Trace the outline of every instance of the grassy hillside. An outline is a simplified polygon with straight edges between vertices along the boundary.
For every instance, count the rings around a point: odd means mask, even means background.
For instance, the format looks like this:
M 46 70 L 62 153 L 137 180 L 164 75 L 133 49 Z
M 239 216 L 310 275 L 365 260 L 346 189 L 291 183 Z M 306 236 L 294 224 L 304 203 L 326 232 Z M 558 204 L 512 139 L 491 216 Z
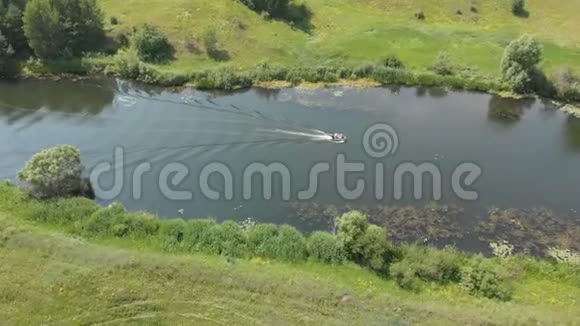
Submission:
M 529 278 L 519 286 L 515 299 L 508 303 L 470 297 L 455 287 L 432 287 L 418 295 L 400 289 L 391 281 L 386 281 L 356 266 L 327 266 L 313 263 L 292 265 L 260 260 L 244 260 L 230 261 L 217 256 L 164 255 L 126 243 L 97 244 L 26 224 L 9 215 L 0 214 L 0 314 L 6 324 L 45 324 L 50 325 L 103 323 L 112 325 L 129 324 L 205 324 L 210 325 L 235 324 L 383 324 L 387 323 L 456 324 L 508 323 L 571 324 L 578 320 L 578 288 L 552 279 Z
M 108 26 L 112 34 L 131 30 L 134 26 L 150 23 L 160 26 L 169 36 L 177 51 L 176 60 L 163 69 L 170 70 L 193 70 L 219 64 L 204 55 L 202 37 L 207 30 L 216 30 L 219 41 L 231 55 L 230 64 L 240 68 L 248 68 L 261 61 L 277 62 L 292 65 L 311 65 L 331 61 L 354 62 L 373 61 L 391 54 L 398 55 L 410 68 L 421 69 L 428 67 L 440 51 L 449 51 L 453 63 L 475 67 L 485 74 L 498 75 L 501 56 L 506 44 L 524 32 L 538 37 L 544 43 L 546 55 L 543 66 L 549 73 L 563 65 L 569 65 L 580 71 L 580 5 L 580 1 L 560 0 L 547 1 L 527 0 L 527 9 L 530 14 L 526 19 L 513 16 L 508 0 L 368 0 L 303 0 L 312 13 L 310 31 L 302 31 L 282 21 L 267 20 L 234 0 L 100 0 L 108 20 L 113 16 L 119 19 L 119 25 Z M 422 10 L 427 18 L 423 21 L 417 20 L 413 14 Z M 470 10 L 473 5 L 477 12 Z M 191 48 L 197 44 L 197 50 Z
M 175 232 L 153 234 L 149 236 L 80 233 L 71 231 L 86 223 L 91 223 L 97 215 L 85 213 L 96 208 L 96 204 L 87 201 L 67 200 L 49 203 L 28 200 L 14 187 L 0 184 L 0 315 L 8 325 L 31 324 L 61 325 L 78 324 L 160 324 L 164 325 L 187 324 L 217 325 L 242 324 L 314 324 L 318 325 L 453 324 L 573 324 L 580 320 L 580 290 L 578 281 L 580 272 L 574 265 L 558 264 L 517 256 L 506 260 L 493 259 L 494 264 L 505 264 L 518 273 L 511 300 L 506 302 L 469 295 L 458 283 L 428 283 L 416 292 L 401 289 L 395 281 L 350 263 L 335 265 L 308 261 L 288 263 L 260 258 L 236 258 L 192 252 L 181 247 L 165 247 Z M 103 229 L 114 216 L 101 214 L 108 210 L 104 208 L 95 212 L 103 221 Z M 133 224 L 130 229 L 137 233 L 140 224 Z M 118 232 L 120 224 L 108 224 Z M 172 223 L 157 221 L 167 227 Z

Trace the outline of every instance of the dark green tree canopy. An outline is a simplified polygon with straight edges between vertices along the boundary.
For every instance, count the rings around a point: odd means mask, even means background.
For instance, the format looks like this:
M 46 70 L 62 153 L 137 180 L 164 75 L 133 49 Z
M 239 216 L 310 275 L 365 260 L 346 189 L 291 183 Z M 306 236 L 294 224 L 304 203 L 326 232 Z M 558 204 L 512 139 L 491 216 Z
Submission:
M 96 0 L 30 0 L 27 5 L 23 16 L 24 30 L 30 46 L 39 58 L 50 59 L 74 56 L 97 49 L 104 39 L 103 24 L 103 13 L 97 4 Z

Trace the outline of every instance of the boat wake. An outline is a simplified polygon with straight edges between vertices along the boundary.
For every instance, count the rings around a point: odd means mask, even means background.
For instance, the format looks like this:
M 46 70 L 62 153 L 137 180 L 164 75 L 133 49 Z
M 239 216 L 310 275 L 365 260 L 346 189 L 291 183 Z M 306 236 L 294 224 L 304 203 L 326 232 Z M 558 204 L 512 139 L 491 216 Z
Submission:
M 306 138 L 313 141 L 332 141 L 332 136 L 325 132 L 318 130 L 313 130 L 310 132 L 306 132 L 296 131 L 281 129 L 260 129 L 259 131 L 263 132 L 267 132 L 277 134 L 281 134 Z

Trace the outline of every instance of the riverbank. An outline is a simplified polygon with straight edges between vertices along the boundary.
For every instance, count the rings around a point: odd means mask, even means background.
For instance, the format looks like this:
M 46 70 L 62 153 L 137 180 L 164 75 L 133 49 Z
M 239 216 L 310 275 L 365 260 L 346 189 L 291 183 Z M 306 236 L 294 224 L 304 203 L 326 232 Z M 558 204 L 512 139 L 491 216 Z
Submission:
M 169 239 L 179 239 L 175 221 L 163 221 L 144 213 L 135 213 L 129 220 L 142 223 L 130 224 L 122 236 L 120 224 L 110 223 L 116 216 L 102 213 L 110 209 L 93 207 L 91 202 L 78 199 L 67 199 L 54 202 L 35 202 L 25 198 L 17 189 L 2 184 L 0 188 L 0 256 L 3 262 L 0 275 L 0 312 L 8 323 L 112 323 L 134 322 L 167 324 L 196 322 L 214 324 L 236 323 L 241 324 L 271 323 L 342 324 L 378 323 L 449 324 L 515 323 L 564 324 L 573 323 L 580 318 L 577 299 L 580 294 L 578 268 L 570 265 L 537 260 L 525 256 L 488 260 L 488 264 L 502 266 L 516 273 L 510 302 L 469 295 L 458 283 L 426 283 L 420 291 L 410 291 L 399 288 L 393 279 L 379 275 L 351 263 L 329 264 L 313 261 L 292 262 L 279 259 L 212 254 L 188 251 L 187 246 L 169 245 Z M 95 222 L 100 215 L 100 226 L 89 233 L 74 233 L 75 229 L 91 220 Z M 161 227 L 146 237 L 140 232 L 157 223 Z M 91 210 L 101 210 L 99 214 L 89 216 Z M 185 235 L 182 241 L 191 241 L 190 235 Z
M 356 8 L 342 1 L 297 0 L 292 6 L 304 6 L 307 14 L 299 24 L 258 14 L 238 2 L 197 0 L 186 3 L 154 0 L 147 3 L 149 11 L 133 10 L 140 3 L 120 3 L 115 1 L 101 0 L 99 4 L 104 12 L 105 30 L 110 43 L 97 54 L 90 54 L 82 58 L 49 62 L 32 60 L 22 63 L 22 74 L 26 77 L 99 74 L 107 74 L 161 86 L 191 86 L 203 89 L 236 89 L 259 85 L 275 86 L 313 86 L 343 84 L 365 87 L 369 85 L 400 85 L 424 87 L 437 86 L 502 94 L 510 90 L 501 79 L 500 68 L 503 51 L 510 42 L 523 34 L 533 34 L 544 47 L 544 59 L 538 67 L 552 85 L 535 91 L 539 95 L 570 103 L 580 101 L 580 92 L 575 74 L 580 73 L 580 40 L 575 32 L 578 27 L 573 13 L 578 11 L 578 4 L 560 0 L 549 4 L 534 0 L 526 1 L 525 16 L 513 15 L 509 1 L 499 3 L 492 1 L 441 1 L 436 4 L 414 1 L 386 5 L 374 2 L 357 3 Z M 166 38 L 172 50 L 172 57 L 161 63 L 143 62 L 133 50 L 132 39 L 135 29 L 145 23 L 157 26 Z M 219 50 L 219 56 L 212 55 L 211 47 Z M 207 35 L 211 35 L 212 44 L 208 44 Z M 173 12 L 182 13 L 175 18 Z

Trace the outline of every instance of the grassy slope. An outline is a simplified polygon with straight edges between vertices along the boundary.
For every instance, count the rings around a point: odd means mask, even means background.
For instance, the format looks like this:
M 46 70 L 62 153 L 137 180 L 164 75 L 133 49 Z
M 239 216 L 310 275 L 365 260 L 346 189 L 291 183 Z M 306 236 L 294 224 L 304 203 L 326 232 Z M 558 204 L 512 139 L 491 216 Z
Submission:
M 421 69 L 429 66 L 440 50 L 448 50 L 455 63 L 474 66 L 491 75 L 497 75 L 502 52 L 508 42 L 523 33 L 534 34 L 544 42 L 546 53 L 544 68 L 550 72 L 567 63 L 580 72 L 580 18 L 580 0 L 527 0 L 530 18 L 517 18 L 512 15 L 508 0 L 303 0 L 313 13 L 311 34 L 294 29 L 282 22 L 265 20 L 235 0 L 99 0 L 108 17 L 119 17 L 120 25 L 108 27 L 114 31 L 129 30 L 133 27 L 147 22 L 159 25 L 170 37 L 177 50 L 177 60 L 164 68 L 170 70 L 193 69 L 217 65 L 203 54 L 192 54 L 186 50 L 185 44 L 193 39 L 201 40 L 205 30 L 215 29 L 221 42 L 229 51 L 234 65 L 243 68 L 250 67 L 263 60 L 288 64 L 317 64 L 329 60 L 339 60 L 355 62 L 376 60 L 389 54 L 397 54 L 407 65 Z M 416 20 L 413 14 L 422 9 L 428 18 L 423 22 Z M 470 3 L 475 3 L 480 13 L 470 13 Z M 460 8 L 464 15 L 454 14 Z M 240 29 L 240 21 L 246 27 Z
M 518 284 L 513 301 L 505 303 L 468 296 L 457 286 L 432 286 L 417 294 L 401 290 L 391 281 L 382 279 L 356 266 L 331 266 L 312 263 L 292 265 L 259 260 L 227 262 L 223 257 L 160 254 L 142 243 L 132 243 L 125 240 L 92 242 L 65 235 L 53 230 L 26 222 L 5 213 L 0 213 L 0 315 L 7 324 L 90 324 L 94 323 L 121 324 L 235 324 L 376 324 L 395 323 L 450 324 L 511 323 L 536 324 L 572 324 L 580 319 L 580 294 L 578 286 L 552 277 L 529 277 Z M 352 303 L 342 305 L 336 297 L 347 293 L 352 296 Z

